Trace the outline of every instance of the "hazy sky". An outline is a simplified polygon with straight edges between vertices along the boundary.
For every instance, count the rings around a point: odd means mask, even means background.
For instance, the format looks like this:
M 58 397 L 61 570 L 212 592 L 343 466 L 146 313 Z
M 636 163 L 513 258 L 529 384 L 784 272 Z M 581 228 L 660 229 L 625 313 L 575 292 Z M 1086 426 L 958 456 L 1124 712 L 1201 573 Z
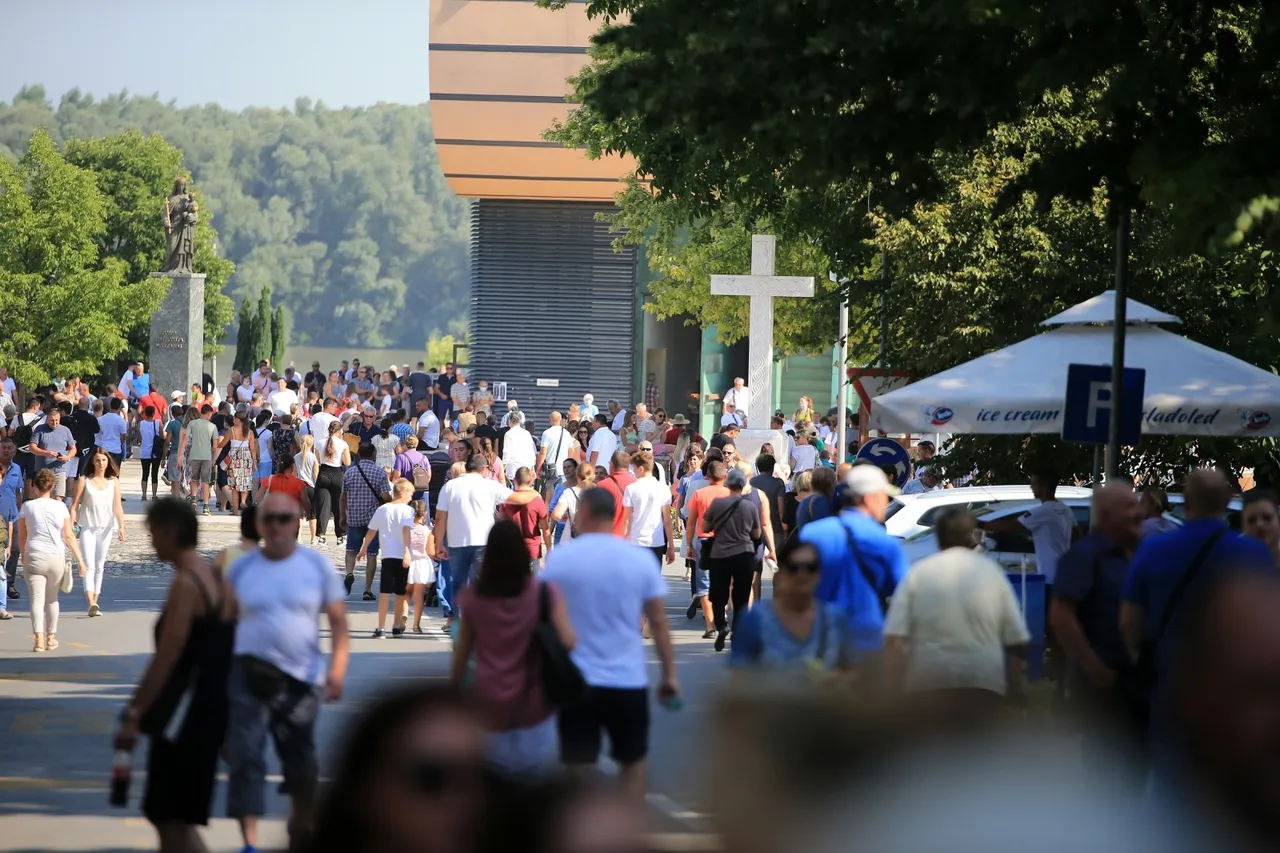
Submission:
M 304 95 L 333 107 L 367 105 L 379 102 L 418 103 L 428 101 L 428 0 L 68 0 L 0 0 L 0 20 L 6 33 L 0 55 L 0 101 L 10 101 L 23 84 L 43 84 L 55 106 L 63 93 L 76 87 L 97 97 L 126 90 L 188 105 L 215 102 L 236 111 L 248 106 L 292 106 L 296 97 Z

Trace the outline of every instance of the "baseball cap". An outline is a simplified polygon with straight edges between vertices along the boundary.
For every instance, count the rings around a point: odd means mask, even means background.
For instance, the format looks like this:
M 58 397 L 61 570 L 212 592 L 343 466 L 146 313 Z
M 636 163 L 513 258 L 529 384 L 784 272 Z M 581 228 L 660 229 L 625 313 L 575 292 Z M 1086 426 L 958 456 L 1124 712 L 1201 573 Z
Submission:
M 184 397 L 184 392 L 180 391 L 174 391 L 171 395 L 171 399 L 176 400 L 180 399 Z
M 731 488 L 744 488 L 747 484 L 747 477 L 744 471 L 737 468 L 731 468 L 727 475 L 726 485 Z
M 846 475 L 844 482 L 847 491 L 850 496 L 862 496 L 877 494 L 897 495 L 901 493 L 900 489 L 889 482 L 884 472 L 878 467 L 868 464 L 855 465 Z

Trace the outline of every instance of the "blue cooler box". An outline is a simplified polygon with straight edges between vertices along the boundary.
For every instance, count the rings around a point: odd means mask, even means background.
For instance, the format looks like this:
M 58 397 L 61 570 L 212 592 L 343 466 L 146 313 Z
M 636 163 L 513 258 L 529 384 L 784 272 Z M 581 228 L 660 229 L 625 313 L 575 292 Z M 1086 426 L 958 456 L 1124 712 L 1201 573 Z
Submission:
M 1045 643 L 1047 616 L 1046 612 L 1045 579 L 1042 574 L 1032 573 L 1023 574 L 1011 572 L 1007 574 L 1016 598 L 1021 605 L 1022 599 L 1024 577 L 1026 586 L 1025 607 L 1025 622 L 1031 638 L 1027 666 L 1027 677 L 1029 681 L 1037 681 L 1044 678 L 1045 670 Z

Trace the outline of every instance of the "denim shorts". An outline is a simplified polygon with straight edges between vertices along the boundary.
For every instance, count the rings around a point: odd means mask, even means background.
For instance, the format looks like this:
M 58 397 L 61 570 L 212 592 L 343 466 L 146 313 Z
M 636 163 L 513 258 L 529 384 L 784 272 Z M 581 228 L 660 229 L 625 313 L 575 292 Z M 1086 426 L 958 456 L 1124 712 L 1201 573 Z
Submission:
M 368 526 L 347 525 L 346 551 L 354 554 L 359 553 L 369 530 Z M 376 532 L 366 552 L 370 555 L 375 555 L 379 553 L 379 539 Z

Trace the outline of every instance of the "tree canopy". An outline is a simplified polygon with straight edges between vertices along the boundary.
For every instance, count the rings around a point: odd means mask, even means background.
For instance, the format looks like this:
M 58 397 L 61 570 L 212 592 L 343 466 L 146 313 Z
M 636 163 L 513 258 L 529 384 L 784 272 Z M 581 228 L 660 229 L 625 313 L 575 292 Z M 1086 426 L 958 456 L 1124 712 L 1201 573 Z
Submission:
M 0 317 L 4 317 L 4 334 L 0 336 L 0 360 L 19 383 L 32 387 L 46 383 L 52 376 L 97 375 L 103 365 L 129 348 L 128 335 L 146 323 L 161 303 L 167 284 L 158 279 L 131 280 L 126 260 L 100 254 L 103 240 L 108 239 L 111 202 L 99 188 L 95 173 L 68 162 L 45 132 L 32 135 L 26 153 L 15 163 L 0 157 Z
M 205 251 L 236 264 L 225 292 L 237 302 L 255 301 L 266 284 L 289 313 L 293 344 L 422 347 L 432 335 L 464 332 L 468 293 L 468 206 L 447 187 L 436 158 L 428 105 L 333 109 L 300 97 L 292 110 L 249 109 L 236 114 L 214 105 L 184 108 L 123 92 L 98 101 L 73 89 L 54 109 L 41 86 L 24 87 L 9 105 L 0 103 L 0 159 L 17 159 L 34 127 L 46 127 L 53 141 L 90 140 L 68 145 L 68 157 L 121 158 L 134 176 L 107 193 L 124 201 L 161 162 L 153 150 L 135 139 L 139 152 L 102 150 L 96 138 L 138 129 L 141 141 L 156 133 L 182 151 L 182 163 L 202 191 L 201 208 L 217 219 L 218 240 L 197 251 L 197 268 Z M 150 240 L 163 241 L 158 210 L 153 217 L 113 216 L 107 245 L 119 245 L 131 269 L 152 264 Z M 206 306 L 225 325 L 235 317 L 232 303 Z M 162 177 L 171 186 L 171 170 Z
M 1118 188 L 1124 205 L 1135 208 L 1130 295 L 1184 317 L 1181 332 L 1264 367 L 1280 365 L 1275 325 L 1277 272 L 1269 248 L 1244 238 L 1266 218 L 1275 165 L 1251 149 L 1273 132 L 1268 43 L 1277 12 L 1256 3 L 1145 4 L 1137 1 L 1023 5 L 947 0 L 924 4 L 879 0 L 851 4 L 811 0 L 748 0 L 730 5 L 702 0 L 591 0 L 589 7 L 605 24 L 592 49 L 593 61 L 574 82 L 580 108 L 548 135 L 593 153 L 634 155 L 648 191 L 623 194 L 619 222 L 680 238 L 658 270 L 670 281 L 704 286 L 725 252 L 716 243 L 764 226 L 779 234 L 783 256 L 816 247 L 849 282 L 856 360 L 863 363 L 878 326 L 878 265 L 882 250 L 890 257 L 891 366 L 925 376 L 1037 333 L 1039 320 L 1110 287 L 1113 262 L 1109 219 Z M 958 470 L 1006 480 L 1044 453 L 1068 470 L 1088 471 L 1088 452 L 1039 438 L 1031 442 L 965 435 L 948 458 Z M 1276 468 L 1275 444 L 1147 439 L 1128 466 L 1157 471 L 1180 470 L 1197 457 Z M 655 309 L 733 325 L 735 317 L 657 285 Z M 787 334 L 833 338 L 818 311 Z M 1249 80 L 1223 79 L 1222 68 L 1254 70 Z

